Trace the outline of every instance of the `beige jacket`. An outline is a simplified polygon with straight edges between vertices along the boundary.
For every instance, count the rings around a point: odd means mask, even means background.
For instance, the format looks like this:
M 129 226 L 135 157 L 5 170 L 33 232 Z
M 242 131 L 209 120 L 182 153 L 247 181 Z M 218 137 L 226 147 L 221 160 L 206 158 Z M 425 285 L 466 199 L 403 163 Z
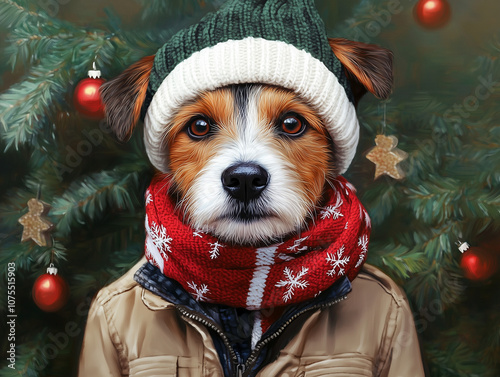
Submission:
M 373 266 L 366 265 L 352 284 L 352 291 L 346 299 L 326 309 L 315 311 L 303 321 L 299 331 L 282 350 L 277 350 L 277 359 L 263 368 L 257 375 L 263 377 L 286 376 L 290 377 L 341 376 L 419 377 L 424 375 L 418 341 L 411 312 L 405 296 L 392 280 Z M 80 360 L 79 377 L 130 376 L 138 377 L 167 376 L 189 377 L 208 376 L 224 376 L 209 332 L 201 323 L 182 316 L 174 305 L 145 289 L 133 280 L 134 273 L 145 261 L 141 261 L 122 277 L 99 292 L 90 309 Z

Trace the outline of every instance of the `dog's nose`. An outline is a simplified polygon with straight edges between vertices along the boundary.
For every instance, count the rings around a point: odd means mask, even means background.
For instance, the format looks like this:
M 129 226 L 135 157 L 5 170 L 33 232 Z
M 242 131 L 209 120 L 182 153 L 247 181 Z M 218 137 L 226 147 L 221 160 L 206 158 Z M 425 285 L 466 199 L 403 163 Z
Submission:
M 231 196 L 240 201 L 245 202 L 258 198 L 267 185 L 269 180 L 269 174 L 264 168 L 254 163 L 238 163 L 227 168 L 222 174 L 222 183 L 224 188 Z

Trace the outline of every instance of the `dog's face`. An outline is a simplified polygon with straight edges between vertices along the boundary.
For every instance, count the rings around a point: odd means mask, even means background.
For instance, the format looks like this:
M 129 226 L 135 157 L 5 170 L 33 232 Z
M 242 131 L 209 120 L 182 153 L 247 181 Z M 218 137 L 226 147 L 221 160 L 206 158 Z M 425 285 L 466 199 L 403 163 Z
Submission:
M 335 153 L 329 134 L 315 110 L 292 91 L 270 85 L 252 84 L 226 87 L 201 93 L 199 97 L 183 105 L 176 113 L 171 124 L 165 125 L 164 140 L 165 160 L 169 162 L 169 171 L 164 173 L 172 180 L 171 193 L 177 200 L 180 211 L 191 226 L 213 234 L 228 242 L 240 244 L 268 243 L 302 229 L 321 201 L 326 185 L 336 174 L 334 163 Z M 392 53 L 377 46 L 333 38 L 330 43 L 335 54 L 344 65 L 357 103 L 367 90 L 382 98 L 389 96 L 392 82 Z M 129 137 L 137 120 L 145 94 L 153 59 L 147 57 L 104 86 L 103 97 L 109 122 L 121 140 Z
M 203 93 L 198 99 L 186 105 L 177 113 L 166 137 L 168 145 L 171 178 L 187 220 L 191 225 L 216 235 L 227 241 L 242 244 L 252 244 L 269 241 L 302 228 L 307 218 L 313 215 L 315 207 L 320 200 L 327 178 L 334 176 L 333 158 L 329 136 L 313 109 L 288 90 L 266 85 L 239 85 Z

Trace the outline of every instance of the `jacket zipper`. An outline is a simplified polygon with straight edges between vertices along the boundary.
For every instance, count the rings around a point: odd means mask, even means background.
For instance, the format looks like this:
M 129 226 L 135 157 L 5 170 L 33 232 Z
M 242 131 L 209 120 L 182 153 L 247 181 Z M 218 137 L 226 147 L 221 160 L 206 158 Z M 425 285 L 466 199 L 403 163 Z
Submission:
M 231 360 L 235 369 L 235 377 L 242 377 L 245 370 L 245 364 L 243 364 L 232 347 L 227 337 L 223 331 L 216 325 L 209 321 L 203 317 L 196 314 L 188 310 L 181 306 L 176 306 L 176 307 L 182 315 L 193 320 L 195 320 L 212 329 L 219 335 L 228 349 L 230 354 Z
M 236 366 L 236 369 L 237 377 L 242 377 L 246 369 L 245 370 L 245 365 L 246 364 L 240 363 Z
M 251 365 L 257 360 L 257 357 L 263 347 L 270 342 L 280 336 L 289 324 L 303 314 L 309 311 L 329 307 L 334 305 L 341 301 L 345 300 L 347 297 L 347 295 L 343 295 L 335 300 L 328 303 L 322 304 L 318 304 L 311 307 L 305 309 L 297 313 L 288 319 L 279 329 L 269 336 L 263 340 L 258 342 L 254 350 L 252 351 L 245 364 L 245 369 L 249 369 Z
M 263 340 L 258 342 L 255 348 L 251 353 L 246 362 L 243 364 L 232 347 L 225 333 L 217 326 L 203 317 L 193 313 L 180 306 L 176 306 L 183 316 L 195 320 L 212 329 L 219 335 L 228 349 L 232 360 L 233 365 L 235 368 L 235 377 L 242 377 L 244 374 L 257 359 L 257 357 L 263 347 L 270 342 L 280 336 L 283 332 L 290 324 L 292 322 L 303 314 L 309 311 L 329 307 L 334 305 L 346 299 L 348 295 L 344 295 L 333 301 L 323 304 L 318 304 L 303 310 L 290 317 L 278 330 Z

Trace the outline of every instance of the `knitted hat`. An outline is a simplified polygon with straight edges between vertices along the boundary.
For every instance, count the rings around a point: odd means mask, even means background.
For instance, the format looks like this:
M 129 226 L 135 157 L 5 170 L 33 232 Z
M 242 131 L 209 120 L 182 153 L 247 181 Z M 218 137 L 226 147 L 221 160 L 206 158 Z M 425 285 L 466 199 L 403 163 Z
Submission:
M 315 109 L 328 129 L 334 143 L 336 163 L 339 172 L 344 174 L 353 159 L 359 137 L 359 128 L 350 87 L 342 65 L 330 47 L 323 22 L 314 6 L 314 0 L 228 0 L 218 11 L 207 15 L 197 24 L 178 32 L 156 53 L 142 112 L 145 122 L 145 140 L 150 161 L 161 171 L 168 171 L 168 163 L 165 159 L 164 147 L 165 125 L 169 125 L 175 114 L 186 102 L 195 98 L 202 92 L 233 84 L 256 83 L 275 85 L 292 90 Z

